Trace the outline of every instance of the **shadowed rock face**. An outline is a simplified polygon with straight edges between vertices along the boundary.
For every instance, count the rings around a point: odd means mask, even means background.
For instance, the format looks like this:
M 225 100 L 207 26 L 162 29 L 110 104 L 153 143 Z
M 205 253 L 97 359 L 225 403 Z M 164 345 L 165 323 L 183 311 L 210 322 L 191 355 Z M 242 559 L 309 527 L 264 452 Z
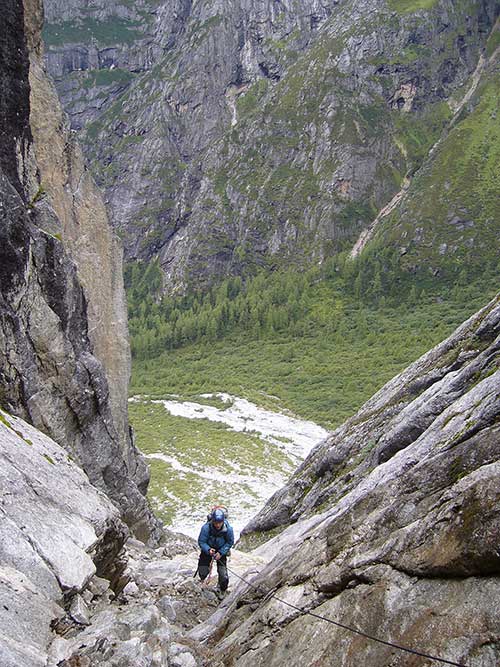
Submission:
M 157 526 L 143 494 L 148 484 L 147 468 L 129 440 L 126 410 L 126 389 L 129 370 L 129 360 L 120 255 L 109 230 L 101 199 L 86 170 L 53 93 L 40 67 L 41 4 L 34 0 L 24 3 L 6 2 L 6 22 L 2 22 L 2 98 L 0 125 L 3 138 L 0 154 L 0 403 L 12 413 L 22 416 L 66 448 L 82 466 L 93 484 L 107 492 L 137 535 L 144 539 L 156 534 Z M 16 100 L 16 110 L 8 100 Z
M 452 335 L 385 386 L 349 420 L 313 451 L 287 484 L 243 531 L 242 544 L 250 545 L 265 540 L 267 529 L 281 532 L 254 552 L 273 559 L 254 581 L 257 590 L 243 584 L 214 619 L 194 633 L 195 637 L 217 636 L 216 653 L 225 665 L 308 665 L 333 664 L 345 667 L 366 664 L 377 666 L 408 664 L 411 657 L 305 615 L 266 597 L 270 592 L 304 610 L 310 610 L 378 637 L 460 663 L 490 667 L 498 664 L 500 633 L 498 609 L 500 554 L 498 547 L 500 483 L 500 295 Z

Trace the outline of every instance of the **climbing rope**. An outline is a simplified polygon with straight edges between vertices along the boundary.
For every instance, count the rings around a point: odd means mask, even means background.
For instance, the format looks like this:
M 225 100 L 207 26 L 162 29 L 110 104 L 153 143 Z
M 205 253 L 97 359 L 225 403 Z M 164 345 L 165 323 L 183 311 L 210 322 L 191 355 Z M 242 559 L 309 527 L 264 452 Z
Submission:
M 212 580 L 212 575 L 213 565 L 215 560 L 213 556 L 212 556 L 211 561 L 210 559 L 209 571 L 207 576 L 204 581 L 203 580 L 201 584 L 202 588 L 204 588 L 208 587 Z M 198 571 L 194 574 L 196 575 Z
M 419 651 L 381 639 L 357 629 L 327 618 L 311 611 L 303 610 L 296 606 L 271 594 L 268 599 L 272 598 L 297 611 L 302 615 L 308 615 L 318 619 L 322 620 L 376 642 L 399 650 L 456 667 L 468 667 L 464 664 L 455 662 Z M 258 591 L 258 587 L 237 574 L 233 571 L 227 568 L 230 573 L 252 588 Z

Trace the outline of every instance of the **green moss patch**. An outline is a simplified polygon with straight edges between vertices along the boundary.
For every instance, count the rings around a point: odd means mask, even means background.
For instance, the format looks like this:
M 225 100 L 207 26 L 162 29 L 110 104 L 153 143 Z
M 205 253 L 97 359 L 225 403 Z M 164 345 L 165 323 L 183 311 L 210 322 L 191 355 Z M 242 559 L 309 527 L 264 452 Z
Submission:
M 111 17 L 104 21 L 97 21 L 92 18 L 86 18 L 78 23 L 67 21 L 51 24 L 46 24 L 42 35 L 45 42 L 48 46 L 61 46 L 68 43 L 81 43 L 86 44 L 94 40 L 103 45 L 116 44 L 129 44 L 139 39 L 143 36 L 137 23 L 116 17 Z
M 419 11 L 432 9 L 437 3 L 437 0 L 388 0 L 388 4 L 391 9 L 401 14 L 413 13 Z

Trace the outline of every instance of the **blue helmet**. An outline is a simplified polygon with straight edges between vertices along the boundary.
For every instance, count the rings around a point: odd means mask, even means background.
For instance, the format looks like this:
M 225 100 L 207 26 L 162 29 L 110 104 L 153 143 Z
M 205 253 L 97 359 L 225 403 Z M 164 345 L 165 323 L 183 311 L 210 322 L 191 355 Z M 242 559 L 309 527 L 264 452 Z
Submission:
M 219 508 L 216 508 L 212 513 L 212 520 L 215 522 L 222 522 L 225 520 L 225 516 L 223 510 Z

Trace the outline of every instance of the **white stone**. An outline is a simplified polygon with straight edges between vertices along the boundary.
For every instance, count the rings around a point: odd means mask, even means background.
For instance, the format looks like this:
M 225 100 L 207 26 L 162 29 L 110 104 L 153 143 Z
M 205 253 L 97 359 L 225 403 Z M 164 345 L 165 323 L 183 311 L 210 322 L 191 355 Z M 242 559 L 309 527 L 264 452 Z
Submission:
M 73 620 L 82 625 L 90 625 L 90 613 L 88 608 L 84 600 L 80 595 L 76 595 L 73 599 L 70 608 L 70 615 Z

